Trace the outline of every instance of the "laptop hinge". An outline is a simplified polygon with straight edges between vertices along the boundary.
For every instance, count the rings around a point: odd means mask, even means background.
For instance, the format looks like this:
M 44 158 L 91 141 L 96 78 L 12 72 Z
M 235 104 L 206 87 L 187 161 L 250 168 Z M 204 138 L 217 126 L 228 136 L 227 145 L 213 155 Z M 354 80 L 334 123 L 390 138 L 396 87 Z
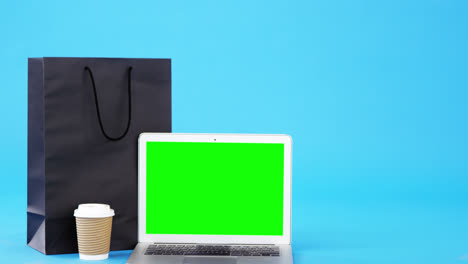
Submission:
M 151 242 L 154 244 L 189 244 L 198 245 L 196 244 L 205 245 L 250 245 L 254 246 L 271 245 L 276 245 L 274 244 L 255 244 L 237 243 L 190 243 L 172 242 Z

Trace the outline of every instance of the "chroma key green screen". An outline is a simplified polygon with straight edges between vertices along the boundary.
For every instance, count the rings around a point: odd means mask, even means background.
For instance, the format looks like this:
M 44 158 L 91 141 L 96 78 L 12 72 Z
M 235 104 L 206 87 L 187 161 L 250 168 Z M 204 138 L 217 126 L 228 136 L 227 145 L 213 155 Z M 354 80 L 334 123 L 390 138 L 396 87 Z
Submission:
M 146 207 L 146 234 L 183 234 L 206 235 L 262 235 L 279 236 L 283 234 L 283 208 L 284 144 L 270 143 L 227 143 L 205 142 L 147 142 L 146 193 L 147 198 Z

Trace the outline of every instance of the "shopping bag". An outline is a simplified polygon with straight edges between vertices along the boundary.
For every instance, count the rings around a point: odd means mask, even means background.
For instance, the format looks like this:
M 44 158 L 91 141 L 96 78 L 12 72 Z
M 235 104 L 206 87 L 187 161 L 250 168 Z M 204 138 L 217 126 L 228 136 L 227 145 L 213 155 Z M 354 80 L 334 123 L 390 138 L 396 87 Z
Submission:
M 111 250 L 133 249 L 137 242 L 137 142 L 139 134 L 143 132 L 171 132 L 171 59 L 76 58 L 28 58 L 28 155 L 27 244 L 45 254 L 77 253 L 77 245 L 75 221 L 72 213 L 80 203 L 108 203 L 115 211 L 113 222 L 111 240 Z

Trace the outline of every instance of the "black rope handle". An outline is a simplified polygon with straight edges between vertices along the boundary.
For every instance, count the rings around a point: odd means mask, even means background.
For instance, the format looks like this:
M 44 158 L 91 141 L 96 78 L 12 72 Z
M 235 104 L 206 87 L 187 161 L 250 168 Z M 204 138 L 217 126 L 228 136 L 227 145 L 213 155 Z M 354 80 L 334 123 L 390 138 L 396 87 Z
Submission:
M 117 137 L 112 137 L 108 135 L 105 131 L 101 117 L 98 100 L 95 82 L 91 69 L 87 66 L 83 69 L 88 72 L 92 83 L 94 95 L 96 110 L 97 115 L 101 131 L 105 138 L 112 141 L 116 141 L 120 140 L 125 137 L 129 130 L 129 129 L 131 122 L 131 73 L 133 68 L 131 67 L 128 68 L 128 120 L 126 128 L 122 135 L 121 135 Z

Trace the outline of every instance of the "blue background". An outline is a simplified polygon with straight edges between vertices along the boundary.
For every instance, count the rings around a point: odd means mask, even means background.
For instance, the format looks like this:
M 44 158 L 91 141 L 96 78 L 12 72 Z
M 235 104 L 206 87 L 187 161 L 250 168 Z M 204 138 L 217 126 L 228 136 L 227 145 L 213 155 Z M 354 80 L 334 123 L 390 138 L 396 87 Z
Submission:
M 293 179 L 293 246 L 295 263 L 468 263 L 468 126 L 467 122 L 468 104 L 468 2 L 447 0 L 403 1 L 256 1 L 83 1 L 1 1 L 0 6 L 0 67 L 1 85 L 0 174 L 1 178 L 0 259 L 10 263 L 78 263 L 77 255 L 45 256 L 26 246 L 27 57 L 60 56 L 133 57 L 173 58 L 173 132 L 288 133 L 294 138 Z M 131 251 L 113 252 L 107 263 L 125 263 Z

